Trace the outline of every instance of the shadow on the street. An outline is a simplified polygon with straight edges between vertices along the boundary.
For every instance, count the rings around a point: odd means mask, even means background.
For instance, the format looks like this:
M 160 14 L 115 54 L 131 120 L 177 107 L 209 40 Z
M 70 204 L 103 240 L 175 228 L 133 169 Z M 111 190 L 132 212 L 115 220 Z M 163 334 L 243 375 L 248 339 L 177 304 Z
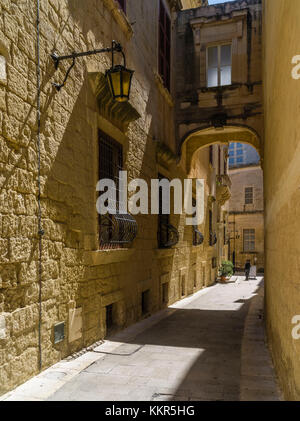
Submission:
M 237 306 L 237 310 L 215 310 L 203 309 L 193 309 L 193 302 L 182 309 L 176 309 L 174 313 L 162 320 L 157 324 L 139 334 L 132 340 L 127 340 L 122 337 L 122 342 L 138 345 L 152 345 L 162 347 L 170 347 L 167 352 L 176 353 L 176 349 L 182 348 L 186 349 L 187 358 L 193 359 L 195 354 L 194 363 L 180 380 L 176 391 L 169 395 L 156 393 L 154 399 L 203 400 L 214 395 L 214 400 L 239 400 L 240 388 L 241 358 L 241 350 L 245 321 L 251 301 L 254 297 L 247 299 L 240 299 L 233 301 Z M 263 279 L 252 293 L 256 294 L 263 284 Z M 109 337 L 110 341 L 120 341 L 120 336 Z M 165 350 L 158 347 L 157 352 Z

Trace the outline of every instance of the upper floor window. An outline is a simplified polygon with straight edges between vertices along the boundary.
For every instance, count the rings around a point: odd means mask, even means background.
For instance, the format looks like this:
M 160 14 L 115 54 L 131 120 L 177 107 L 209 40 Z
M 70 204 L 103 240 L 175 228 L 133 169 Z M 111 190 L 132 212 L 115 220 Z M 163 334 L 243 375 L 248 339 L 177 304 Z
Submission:
M 165 86 L 170 92 L 170 75 L 171 53 L 171 20 L 164 5 L 162 0 L 160 0 L 159 26 L 159 73 L 163 80 Z
M 255 250 L 255 229 L 244 229 L 243 232 L 244 251 L 245 252 L 254 252 Z
M 245 190 L 245 202 L 246 206 L 248 204 L 253 204 L 253 187 L 246 187 Z
M 119 193 L 119 173 L 122 169 L 123 163 L 123 157 L 122 146 L 103 132 L 99 131 L 99 179 L 109 179 L 115 182 L 116 191 L 114 192 L 116 201 L 115 206 L 118 207 Z M 112 220 L 109 215 L 99 215 L 99 235 L 101 248 L 105 248 L 115 246 L 118 244 L 119 232 L 114 235 L 113 230 L 115 228 Z
M 231 85 L 232 81 L 231 74 L 232 67 L 231 65 L 232 61 L 231 54 L 231 44 L 221 45 L 209 47 L 207 49 L 207 87 L 213 87 Z
M 128 213 L 120 213 L 120 196 L 122 185 L 120 182 L 119 173 L 123 167 L 123 150 L 122 145 L 117 142 L 101 131 L 99 131 L 99 180 L 108 179 L 114 181 L 114 186 L 112 190 L 105 190 L 107 198 L 104 204 L 108 210 L 105 215 L 99 215 L 99 236 L 100 248 L 117 248 L 132 242 L 137 234 L 137 224 L 133 216 Z
M 125 14 L 126 12 L 126 0 L 117 0 L 120 6 L 120 7 L 124 12 Z

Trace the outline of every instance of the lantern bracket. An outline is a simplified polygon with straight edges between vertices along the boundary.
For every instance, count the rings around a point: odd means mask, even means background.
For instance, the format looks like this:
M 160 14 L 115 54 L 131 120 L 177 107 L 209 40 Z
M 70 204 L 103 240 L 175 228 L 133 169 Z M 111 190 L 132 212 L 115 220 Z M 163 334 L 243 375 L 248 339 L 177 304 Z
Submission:
M 54 51 L 50 56 L 54 63 L 55 69 L 57 70 L 61 61 L 71 59 L 73 60 L 71 64 L 66 73 L 64 80 L 61 84 L 53 83 L 51 84 L 57 89 L 55 90 L 60 91 L 65 84 L 71 71 L 75 64 L 75 60 L 80 57 L 91 56 L 91 55 L 107 53 L 112 52 L 112 67 L 114 64 L 114 51 L 122 54 L 124 62 L 124 66 L 126 66 L 126 62 L 125 55 L 123 51 L 121 44 L 113 40 L 112 42 L 112 46 L 107 48 L 91 50 L 89 51 L 79 53 L 75 52 L 69 55 L 60 56 Z

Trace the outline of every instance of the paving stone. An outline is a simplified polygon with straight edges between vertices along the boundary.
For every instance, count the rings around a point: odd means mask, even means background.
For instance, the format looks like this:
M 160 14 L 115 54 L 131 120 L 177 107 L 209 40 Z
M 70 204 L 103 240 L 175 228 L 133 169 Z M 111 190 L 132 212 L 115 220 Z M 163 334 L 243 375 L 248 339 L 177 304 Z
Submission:
M 146 320 L 143 331 L 141 322 L 120 334 L 96 348 L 99 353 L 89 353 L 90 357 L 81 363 L 83 367 L 71 379 L 64 382 L 64 366 L 76 368 L 73 362 L 60 362 L 44 380 L 49 382 L 62 381 L 61 387 L 48 398 L 43 392 L 42 398 L 52 400 L 81 400 L 138 401 L 201 400 L 219 401 L 252 400 L 257 396 L 261 400 L 279 400 L 273 370 L 264 339 L 262 320 L 257 323 L 256 317 L 257 307 L 252 305 L 260 280 L 249 283 L 218 285 L 204 294 L 195 294 L 178 307 L 173 307 L 166 317 L 161 316 L 153 323 L 150 318 Z M 25 385 L 21 395 L 29 396 L 30 391 Z M 245 300 L 245 304 L 236 305 L 236 300 Z M 39 399 L 39 394 L 35 391 L 34 399 Z

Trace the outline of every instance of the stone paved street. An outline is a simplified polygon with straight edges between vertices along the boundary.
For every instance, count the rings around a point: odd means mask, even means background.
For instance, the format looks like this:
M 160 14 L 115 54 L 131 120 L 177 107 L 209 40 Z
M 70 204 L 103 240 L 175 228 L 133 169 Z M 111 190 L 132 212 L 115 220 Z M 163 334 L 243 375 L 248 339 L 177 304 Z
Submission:
M 279 396 L 268 352 L 264 344 L 262 280 L 245 282 L 243 277 L 236 277 L 236 282 L 215 285 L 196 294 L 118 334 L 94 350 L 73 361 L 63 361 L 1 398 L 9 400 L 129 400 L 214 400 L 278 400 Z

